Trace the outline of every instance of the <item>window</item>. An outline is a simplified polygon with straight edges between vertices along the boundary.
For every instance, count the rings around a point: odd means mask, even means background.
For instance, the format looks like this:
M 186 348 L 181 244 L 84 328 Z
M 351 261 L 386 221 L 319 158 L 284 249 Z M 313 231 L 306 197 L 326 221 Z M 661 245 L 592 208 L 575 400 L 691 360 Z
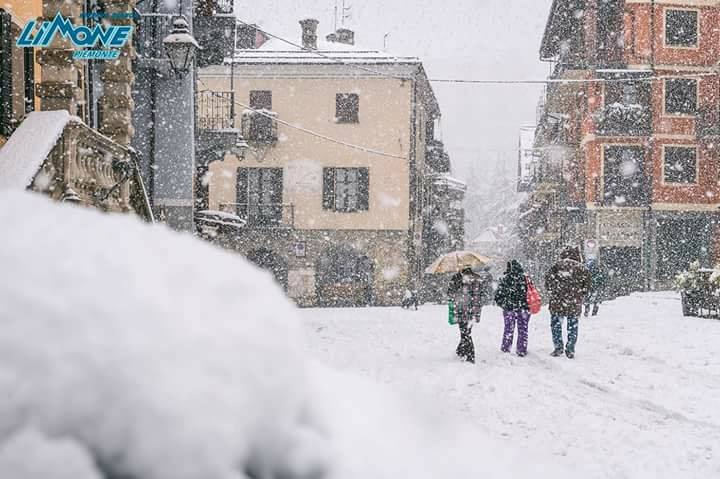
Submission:
M 281 225 L 283 217 L 283 168 L 239 168 L 237 178 L 237 193 L 238 215 L 246 220 L 251 227 L 271 227 Z
M 698 11 L 690 10 L 667 9 L 665 12 L 665 45 L 673 47 L 698 47 Z
M 603 205 L 607 206 L 624 207 L 643 206 L 647 201 L 647 195 L 648 191 L 644 173 L 644 148 L 635 146 L 604 146 Z
M 666 146 L 664 149 L 664 181 L 667 183 L 695 183 L 697 171 L 697 151 L 695 147 Z
M 668 114 L 675 114 L 694 115 L 697 111 L 697 80 L 693 79 L 667 79 L 665 82 L 665 112 Z
M 367 211 L 369 208 L 369 172 L 368 168 L 324 168 L 323 173 L 323 209 L 341 212 L 348 212 Z
M 260 110 L 258 109 L 272 110 L 272 91 L 262 90 L 255 90 L 250 92 L 250 107 L 253 109 Z
M 336 95 L 336 121 L 339 123 L 359 123 L 359 95 L 352 93 L 346 94 L 340 93 Z

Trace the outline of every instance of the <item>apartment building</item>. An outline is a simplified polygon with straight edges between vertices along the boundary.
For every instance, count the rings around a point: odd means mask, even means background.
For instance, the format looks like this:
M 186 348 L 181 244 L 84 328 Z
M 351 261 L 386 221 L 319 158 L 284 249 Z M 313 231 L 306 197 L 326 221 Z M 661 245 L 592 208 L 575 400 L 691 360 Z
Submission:
M 718 161 L 720 133 L 718 62 L 720 58 L 720 1 L 710 0 L 554 0 L 540 50 L 540 58 L 556 65 L 540 105 L 534 148 L 536 160 L 534 181 L 522 183 L 531 193 L 523 215 L 527 253 L 541 270 L 556 254 L 559 247 L 568 242 L 585 244 L 587 254 L 597 256 L 613 274 L 613 288 L 618 295 L 634 290 L 668 287 L 676 274 L 696 259 L 708 267 L 719 258 L 716 245 L 720 184 Z
M 42 5 L 39 0 L 13 1 L 5 0 L 0 3 L 0 147 L 4 144 L 26 115 L 37 108 L 34 87 L 39 78 L 39 65 L 36 64 L 33 48 L 20 48 L 16 46 L 16 41 L 22 29 L 27 21 L 41 15 Z
M 300 21 L 298 48 L 268 37 L 260 30 L 243 24 L 238 34 L 238 48 L 232 63 L 202 68 L 198 75 L 198 134 L 208 138 L 218 137 L 235 127 L 250 147 L 243 156 L 230 146 L 204 149 L 198 156 L 198 199 L 206 209 L 197 221 L 205 237 L 236 250 L 272 272 L 298 304 L 333 306 L 400 303 L 406 287 L 418 287 L 428 255 L 439 253 L 424 248 L 424 226 L 434 212 L 428 203 L 438 197 L 433 192 L 463 191 L 464 186 L 450 179 L 450 161 L 433 131 L 441 112 L 420 60 L 357 47 L 354 32 L 344 28 L 318 40 L 318 21 L 311 19 Z M 461 210 L 460 202 L 453 202 L 452 208 Z M 449 221 L 462 221 L 457 213 Z

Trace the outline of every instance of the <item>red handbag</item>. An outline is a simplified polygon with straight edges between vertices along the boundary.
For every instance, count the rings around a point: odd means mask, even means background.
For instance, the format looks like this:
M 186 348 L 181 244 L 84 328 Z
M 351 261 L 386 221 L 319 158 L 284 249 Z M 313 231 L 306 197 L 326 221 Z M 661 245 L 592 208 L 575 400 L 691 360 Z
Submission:
M 527 300 L 530 314 L 537 314 L 540 312 L 542 305 L 542 299 L 540 294 L 530 278 L 526 275 L 527 293 Z

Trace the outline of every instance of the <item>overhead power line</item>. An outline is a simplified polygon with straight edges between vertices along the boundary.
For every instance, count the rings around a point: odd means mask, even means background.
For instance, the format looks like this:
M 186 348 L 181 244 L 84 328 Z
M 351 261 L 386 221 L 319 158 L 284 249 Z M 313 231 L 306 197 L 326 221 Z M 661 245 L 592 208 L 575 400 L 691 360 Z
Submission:
M 234 101 L 235 105 L 242 107 L 248 110 L 265 117 L 270 118 L 280 124 L 326 141 L 367 153 L 380 156 L 399 159 L 408 160 L 406 156 L 398 155 L 381 151 L 371 148 L 346 142 L 288 122 L 280 119 L 261 110 L 256 109 L 238 101 Z M 198 78 L 198 82 L 202 84 L 205 89 L 204 91 L 212 93 L 215 97 L 225 99 L 215 91 L 210 90 L 206 84 Z
M 534 85 L 557 84 L 587 84 L 656 81 L 678 78 L 698 78 L 719 75 L 720 72 L 679 72 L 675 74 L 654 75 L 618 78 L 600 78 L 566 79 L 557 78 L 537 79 L 468 79 L 429 78 L 429 82 L 436 83 L 483 85 Z M 253 24 L 237 19 L 237 23 L 253 28 L 271 38 L 275 39 L 306 52 L 339 64 L 388 78 L 403 80 L 412 80 L 412 77 L 388 74 L 361 64 L 347 62 L 342 59 L 325 54 L 315 49 L 309 48 L 280 36 L 267 31 Z M 624 70 L 623 73 L 631 73 L 642 74 L 646 70 Z

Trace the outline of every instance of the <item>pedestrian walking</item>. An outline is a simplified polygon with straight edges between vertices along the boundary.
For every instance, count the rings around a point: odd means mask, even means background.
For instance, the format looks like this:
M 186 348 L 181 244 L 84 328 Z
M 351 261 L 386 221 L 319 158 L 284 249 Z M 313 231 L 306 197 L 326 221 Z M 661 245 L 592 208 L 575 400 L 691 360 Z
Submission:
M 504 330 L 501 348 L 502 352 L 509 353 L 512 347 L 516 326 L 518 332 L 516 354 L 521 357 L 526 356 L 528 343 L 528 331 L 530 316 L 528 300 L 528 287 L 526 275 L 519 261 L 513 260 L 508 262 L 506 271 L 499 282 L 495 297 L 495 303 L 503 309 L 504 325 Z
M 582 312 L 582 306 L 589 291 L 591 280 L 589 271 L 583 263 L 579 249 L 574 247 L 567 247 L 561 254 L 560 260 L 553 265 L 547 273 L 545 279 L 545 285 L 550 297 L 549 306 L 551 317 L 551 327 L 554 349 L 552 356 L 560 356 L 564 353 L 570 359 L 574 358 L 578 334 L 579 318 Z M 562 320 L 567 321 L 567 344 L 563 344 Z
M 452 277 L 447 293 L 454 306 L 454 313 L 460 332 L 460 341 L 456 349 L 456 355 L 466 361 L 475 363 L 475 350 L 471 334 L 474 323 L 479 322 L 483 307 L 490 299 L 492 288 L 492 277 L 487 269 L 482 270 L 480 274 L 476 273 L 470 268 L 466 267 Z
M 587 266 L 591 279 L 591 286 L 585 302 L 585 307 L 584 314 L 587 318 L 592 310 L 592 316 L 596 316 L 598 314 L 600 305 L 605 297 L 605 288 L 607 280 L 607 277 L 603 268 L 596 259 L 588 259 Z

